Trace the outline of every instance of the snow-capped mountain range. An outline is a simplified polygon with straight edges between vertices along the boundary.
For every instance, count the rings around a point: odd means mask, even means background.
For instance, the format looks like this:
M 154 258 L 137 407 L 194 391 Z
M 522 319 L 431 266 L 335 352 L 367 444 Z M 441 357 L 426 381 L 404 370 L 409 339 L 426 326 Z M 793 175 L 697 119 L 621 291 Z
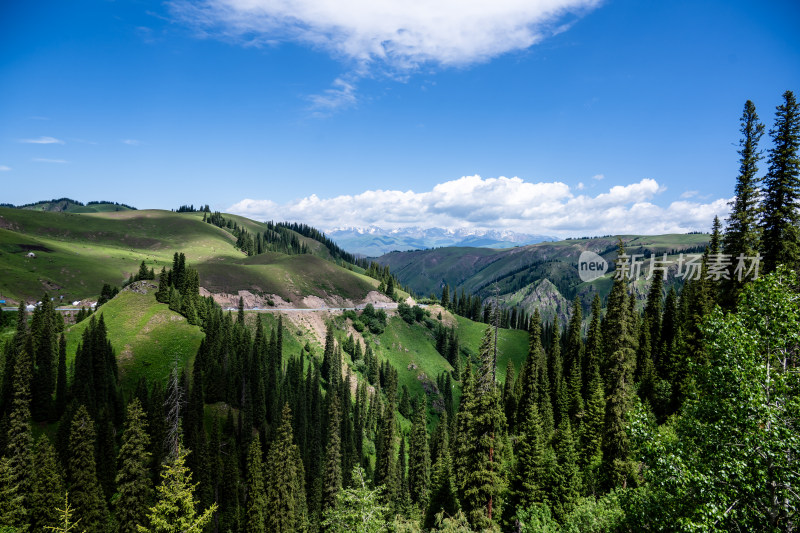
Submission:
M 499 248 L 507 248 L 547 241 L 559 240 L 552 236 L 524 234 L 506 230 L 499 230 L 468 228 L 431 228 L 411 227 L 387 229 L 374 226 L 360 227 L 351 226 L 335 228 L 325 233 L 341 247 L 349 252 L 370 257 L 376 257 L 392 251 L 402 251 L 449 246 Z

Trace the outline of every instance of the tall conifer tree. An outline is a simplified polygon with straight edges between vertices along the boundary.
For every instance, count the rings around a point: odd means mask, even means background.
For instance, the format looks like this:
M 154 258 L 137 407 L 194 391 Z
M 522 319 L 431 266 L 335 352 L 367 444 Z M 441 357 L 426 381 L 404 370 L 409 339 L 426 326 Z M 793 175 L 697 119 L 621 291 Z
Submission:
M 773 272 L 779 264 L 785 264 L 793 269 L 797 267 L 800 256 L 800 214 L 797 209 L 800 198 L 800 159 L 797 154 L 800 143 L 800 108 L 792 91 L 786 91 L 783 95 L 783 103 L 777 107 L 775 122 L 770 132 L 774 146 L 769 151 L 767 175 L 764 180 L 765 187 L 763 204 L 762 239 L 763 265 L 765 273 Z
M 408 482 L 411 501 L 424 509 L 427 505 L 429 485 L 430 458 L 427 429 L 426 403 L 424 397 L 417 405 L 413 418 L 409 446 L 409 467 Z
M 247 516 L 245 524 L 247 533 L 266 533 L 265 527 L 267 510 L 266 501 L 266 492 L 264 480 L 264 468 L 262 458 L 262 451 L 260 443 L 260 439 L 257 435 L 251 443 L 248 454 L 247 497 L 247 507 L 246 512 Z
M 127 407 L 126 426 L 122 436 L 122 443 L 119 454 L 116 480 L 116 488 L 118 496 L 114 501 L 116 512 L 116 518 L 119 533 L 134 533 L 138 531 L 137 525 L 145 525 L 148 507 L 153 495 L 153 488 L 149 470 L 151 455 L 148 450 L 150 442 L 146 427 L 147 423 L 146 416 L 138 399 L 134 399 Z
M 108 531 L 108 512 L 101 487 L 96 473 L 95 450 L 95 442 L 96 436 L 93 422 L 86 407 L 81 405 L 72 420 L 70 436 L 69 476 L 70 486 L 69 491 L 75 512 L 75 519 L 81 521 L 81 527 L 85 529 L 87 533 L 104 533 Z
M 459 439 L 458 454 L 464 458 L 463 477 L 461 481 L 461 502 L 473 527 L 480 529 L 490 528 L 495 525 L 501 511 L 498 497 L 504 487 L 504 474 L 502 466 L 502 459 L 505 425 L 505 418 L 500 399 L 499 388 L 494 380 L 493 328 L 490 324 L 486 329 L 479 351 L 480 365 L 476 373 L 474 389 L 461 407 L 465 415 L 463 423 L 459 425 Z
M 64 486 L 61 471 L 55 451 L 47 436 L 43 435 L 36 441 L 36 452 L 34 458 L 34 478 L 32 484 L 32 495 L 30 507 L 31 529 L 33 533 L 44 533 L 48 527 L 54 527 L 58 525 L 59 515 L 54 505 L 54 501 L 60 501 L 64 494 Z
M 265 467 L 269 473 L 267 484 L 267 516 L 266 528 L 268 532 L 283 533 L 288 533 L 296 531 L 302 526 L 305 514 L 304 473 L 299 453 L 294 442 L 292 426 L 292 415 L 289 406 L 285 404 L 282 411 L 281 421 L 274 440 L 271 445 Z
M 325 467 L 323 485 L 323 495 L 322 508 L 323 512 L 330 508 L 335 507 L 338 494 L 342 487 L 342 464 L 341 433 L 340 429 L 341 417 L 339 410 L 339 395 L 332 391 L 328 396 L 328 440 L 325 457 Z
M 30 506 L 32 464 L 33 458 L 33 441 L 30 417 L 31 393 L 30 395 L 31 363 L 27 349 L 23 347 L 16 355 L 14 371 L 14 387 L 9 424 L 7 453 L 11 461 L 11 471 L 18 496 L 22 498 L 23 507 L 26 511 Z M 30 517 L 26 516 L 20 525 L 27 524 Z
M 758 226 L 760 215 L 758 176 L 758 162 L 763 156 L 757 145 L 764 133 L 764 125 L 760 122 L 754 103 L 749 100 L 745 103 L 743 113 L 740 119 L 740 131 L 742 136 L 739 142 L 740 167 L 735 188 L 735 198 L 730 202 L 731 209 L 722 245 L 723 252 L 730 255 L 733 262 L 737 263 L 739 257 L 754 257 L 758 252 L 760 241 L 760 230 Z M 722 304 L 728 308 L 733 308 L 738 294 L 743 287 L 744 279 L 739 280 L 737 275 L 731 275 L 729 280 L 723 280 L 724 286 Z

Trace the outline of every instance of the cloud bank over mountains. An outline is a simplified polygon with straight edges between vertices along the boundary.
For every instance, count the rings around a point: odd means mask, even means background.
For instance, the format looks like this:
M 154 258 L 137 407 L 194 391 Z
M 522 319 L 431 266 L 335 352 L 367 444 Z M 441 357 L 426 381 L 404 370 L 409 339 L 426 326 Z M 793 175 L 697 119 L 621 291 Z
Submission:
M 664 205 L 655 204 L 656 198 L 666 189 L 650 178 L 624 186 L 615 186 L 596 196 L 575 193 L 579 190 L 559 181 L 532 183 L 517 177 L 483 178 L 475 174 L 438 184 L 429 191 L 369 190 L 359 194 L 323 198 L 313 195 L 283 204 L 264 199 L 244 199 L 228 208 L 229 212 L 261 220 L 298 221 L 329 231 L 335 228 L 377 226 L 388 229 L 413 227 L 426 228 L 464 228 L 502 230 L 562 237 L 632 233 L 643 234 L 684 233 L 690 231 L 708 231 L 715 215 L 724 217 L 728 215 L 730 199 L 719 199 L 703 202 L 684 199 Z

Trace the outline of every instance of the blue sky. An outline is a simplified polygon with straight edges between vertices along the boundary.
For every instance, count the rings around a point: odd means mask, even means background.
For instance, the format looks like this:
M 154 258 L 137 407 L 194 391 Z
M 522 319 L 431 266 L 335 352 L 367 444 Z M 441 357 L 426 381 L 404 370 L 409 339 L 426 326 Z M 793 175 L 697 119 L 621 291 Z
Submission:
M 346 225 L 491 227 L 557 235 L 706 230 L 715 212 L 724 216 L 737 171 L 738 122 L 745 100 L 752 99 L 769 130 L 784 90 L 800 91 L 800 5 L 794 1 L 659 2 L 572 0 L 423 1 L 353 0 L 222 0 L 150 2 L 148 1 L 2 2 L 0 17 L 0 201 L 18 204 L 63 195 L 81 200 L 110 199 L 145 208 L 173 208 L 187 202 L 262 218 L 302 220 L 325 229 Z

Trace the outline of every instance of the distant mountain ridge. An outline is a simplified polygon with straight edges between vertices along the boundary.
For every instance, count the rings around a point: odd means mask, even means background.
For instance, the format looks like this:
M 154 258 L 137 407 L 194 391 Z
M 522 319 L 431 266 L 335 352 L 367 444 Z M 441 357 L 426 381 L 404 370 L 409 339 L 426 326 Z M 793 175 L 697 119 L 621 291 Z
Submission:
M 394 251 L 404 251 L 448 247 L 508 248 L 543 242 L 560 240 L 553 236 L 526 234 L 507 230 L 464 228 L 457 229 L 412 227 L 392 229 L 387 229 L 376 226 L 359 227 L 355 226 L 344 226 L 325 233 L 340 246 L 353 253 L 371 257 L 376 257 Z
M 96 201 L 90 201 L 85 204 L 82 202 L 69 198 L 59 198 L 20 205 L 16 205 L 8 203 L 1 203 L 0 207 L 12 208 L 29 210 L 51 212 L 90 213 L 136 210 L 135 207 L 122 203 L 104 200 Z
M 492 249 L 473 247 L 453 247 L 389 253 L 376 259 L 379 264 L 388 266 L 400 282 L 418 295 L 439 297 L 445 285 L 449 286 L 451 295 L 463 291 L 488 299 L 499 298 L 507 307 L 519 306 L 530 314 L 537 308 L 547 321 L 557 315 L 561 321 L 567 320 L 571 301 L 578 295 L 585 311 L 589 311 L 595 292 L 607 297 L 613 281 L 614 271 L 613 263 L 617 257 L 619 240 L 623 242 L 627 253 L 648 257 L 652 254 L 668 254 L 672 261 L 665 285 L 682 284 L 682 279 L 676 277 L 676 253 L 702 253 L 709 240 L 709 234 L 692 234 L 645 235 L 624 235 L 560 240 L 504 249 Z M 581 281 L 578 272 L 578 261 L 582 251 L 591 251 L 602 257 L 610 266 L 607 274 L 588 282 Z M 644 299 L 649 282 L 640 275 L 632 285 L 638 300 Z

